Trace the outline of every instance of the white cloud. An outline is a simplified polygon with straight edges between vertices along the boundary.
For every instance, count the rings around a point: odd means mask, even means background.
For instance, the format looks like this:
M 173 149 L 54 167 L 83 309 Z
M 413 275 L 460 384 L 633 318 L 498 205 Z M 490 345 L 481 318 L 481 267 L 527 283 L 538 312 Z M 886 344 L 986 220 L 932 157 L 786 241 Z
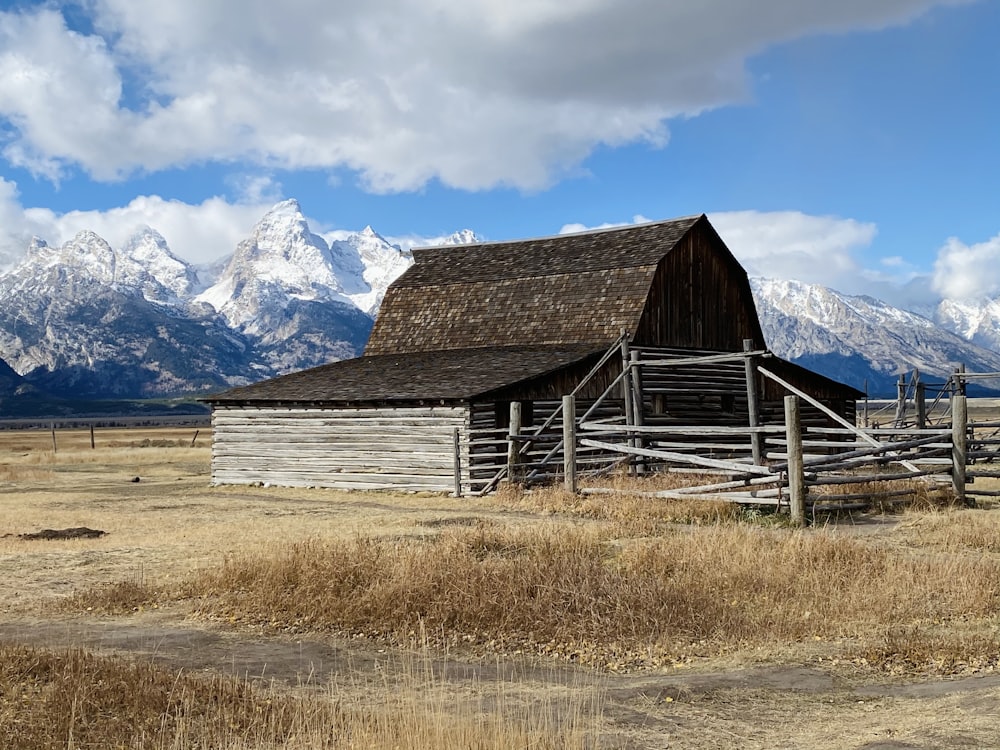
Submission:
M 0 14 L 0 116 L 12 130 L 3 153 L 10 162 L 51 177 L 76 164 L 100 180 L 206 160 L 247 161 L 266 167 L 352 169 L 372 191 L 416 190 L 434 178 L 454 187 L 477 189 L 505 185 L 536 190 L 575 170 L 595 146 L 643 142 L 661 146 L 668 140 L 667 120 L 748 98 L 745 60 L 773 43 L 815 33 L 874 28 L 906 22 L 932 7 L 965 0 L 759 0 L 707 0 L 697 3 L 628 0 L 370 0 L 364 3 L 252 0 L 90 0 L 84 4 L 100 37 L 70 33 L 57 11 L 34 9 Z
M 865 260 L 866 252 L 877 237 L 876 224 L 832 216 L 816 216 L 793 211 L 770 212 L 740 211 L 710 214 L 709 218 L 729 248 L 750 274 L 781 279 L 792 279 L 825 286 L 849 295 L 869 295 L 905 309 L 926 310 L 940 300 L 927 275 L 900 257 L 879 258 L 874 268 Z
M 933 279 L 933 289 L 945 297 L 956 300 L 978 299 L 987 296 L 996 296 L 1000 291 L 1000 233 L 998 235 L 982 243 L 967 245 L 956 238 L 949 238 L 940 250 L 934 266 Z
M 750 274 L 775 278 L 790 278 L 809 283 L 818 283 L 840 289 L 846 281 L 853 287 L 860 270 L 855 254 L 870 245 L 877 233 L 876 225 L 832 216 L 816 216 L 794 211 L 765 212 L 753 211 L 711 213 L 709 219 L 733 253 Z
M 614 222 L 608 222 L 595 226 L 590 226 L 580 223 L 571 223 L 563 225 L 558 232 L 561 234 L 568 234 L 603 229 L 607 229 L 625 226 L 632 224 L 637 224 L 646 223 L 651 220 L 641 215 L 635 215 L 631 222 L 622 222 L 618 223 Z
M 271 203 L 230 203 L 218 196 L 194 205 L 155 196 L 140 196 L 125 206 L 102 211 L 77 211 L 61 214 L 42 208 L 23 208 L 19 203 L 15 184 L 0 179 L 0 263 L 10 263 L 23 255 L 32 236 L 37 236 L 54 246 L 63 244 L 80 231 L 86 229 L 94 231 L 115 247 L 120 247 L 140 226 L 151 226 L 162 234 L 175 254 L 193 263 L 207 262 L 231 253 L 239 241 L 246 238 L 255 224 L 271 207 Z
M 878 232 L 875 225 L 831 216 L 815 216 L 794 211 L 765 212 L 748 210 L 712 213 L 708 218 L 729 249 L 750 275 L 797 280 L 839 288 L 835 282 L 848 282 L 846 286 L 856 286 L 856 277 L 862 273 L 854 254 L 869 246 Z M 590 226 L 580 223 L 570 223 L 562 226 L 560 234 L 617 227 L 648 222 L 646 217 L 637 214 L 631 222 L 612 223 Z
M 268 174 L 238 174 L 227 177 L 227 183 L 235 192 L 240 203 L 258 205 L 268 203 L 274 204 L 284 199 L 283 191 L 281 183 L 275 180 L 273 176 Z

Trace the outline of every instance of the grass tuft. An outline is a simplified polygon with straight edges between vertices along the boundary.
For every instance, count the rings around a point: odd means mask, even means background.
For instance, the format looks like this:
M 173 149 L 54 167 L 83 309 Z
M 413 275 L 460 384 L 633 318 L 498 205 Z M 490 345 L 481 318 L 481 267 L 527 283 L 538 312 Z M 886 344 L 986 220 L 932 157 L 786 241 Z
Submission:
M 416 750 L 479 748 L 483 750 L 528 747 L 544 750 L 570 750 L 587 747 L 600 728 L 599 704 L 585 702 L 518 704 L 508 698 L 503 683 L 487 686 L 478 705 L 456 713 L 454 700 L 441 690 L 436 673 L 420 661 L 405 665 L 392 690 L 330 689 L 328 693 L 292 694 L 264 684 L 219 675 L 209 676 L 174 671 L 153 664 L 73 650 L 53 651 L 0 644 L 0 734 L 21 750 L 54 750 L 58 748 L 141 748 L 145 750 L 195 750 L 206 747 L 233 750 L 331 750 L 335 748 L 389 749 L 404 747 Z

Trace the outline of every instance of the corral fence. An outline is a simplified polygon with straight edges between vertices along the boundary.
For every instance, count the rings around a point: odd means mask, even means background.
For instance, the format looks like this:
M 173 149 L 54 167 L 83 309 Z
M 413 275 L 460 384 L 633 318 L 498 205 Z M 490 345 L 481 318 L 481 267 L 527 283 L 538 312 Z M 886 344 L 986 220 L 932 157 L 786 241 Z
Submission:
M 638 476 L 659 472 L 688 473 L 710 478 L 710 482 L 647 493 L 659 497 L 698 497 L 786 508 L 801 522 L 807 510 L 853 508 L 908 500 L 921 492 L 947 491 L 960 502 L 974 505 L 974 496 L 1000 495 L 1000 491 L 976 488 L 975 479 L 1000 476 L 1000 422 L 969 421 L 966 383 L 980 377 L 1000 377 L 1000 373 L 957 373 L 933 389 L 934 401 L 926 403 L 927 388 L 918 375 L 901 382 L 900 397 L 892 417 L 879 424 L 865 403 L 865 414 L 850 420 L 769 369 L 770 352 L 752 350 L 752 342 L 745 342 L 743 352 L 686 355 L 630 348 L 624 337 L 605 357 L 621 354 L 622 370 L 600 398 L 580 404 L 574 392 L 546 408 L 547 416 L 537 428 L 521 431 L 520 404 L 511 404 L 510 427 L 504 439 L 507 462 L 473 489 L 479 494 L 491 491 L 503 480 L 529 485 L 561 478 L 568 490 L 578 492 L 577 477 L 606 474 L 617 468 Z M 728 415 L 745 420 L 743 424 L 706 424 L 704 405 L 714 389 Z M 784 392 L 780 413 L 764 408 L 758 390 L 764 377 Z M 676 385 L 700 367 L 712 370 L 711 387 L 692 382 L 686 390 Z M 662 393 L 670 393 L 672 420 L 657 419 Z M 612 492 L 597 485 L 581 490 L 590 493 Z M 677 424 L 677 414 L 691 416 L 691 424 Z

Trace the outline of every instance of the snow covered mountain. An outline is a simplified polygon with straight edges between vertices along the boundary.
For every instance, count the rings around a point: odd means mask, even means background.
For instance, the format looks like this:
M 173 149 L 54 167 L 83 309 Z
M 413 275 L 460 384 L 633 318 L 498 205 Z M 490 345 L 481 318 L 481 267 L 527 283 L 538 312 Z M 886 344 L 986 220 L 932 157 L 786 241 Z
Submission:
M 259 221 L 248 238 L 239 244 L 228 265 L 214 284 L 195 298 L 195 303 L 204 303 L 223 317 L 232 329 L 254 341 L 258 369 L 280 373 L 355 356 L 363 349 L 372 325 L 372 317 L 357 307 L 350 296 L 371 292 L 363 277 L 365 268 L 359 255 L 348 245 L 329 246 L 324 239 L 311 232 L 297 202 L 290 200 L 278 204 Z
M 182 291 L 188 277 L 173 256 L 145 231 L 133 238 L 120 253 L 94 233 L 84 231 L 58 249 L 34 240 L 24 260 L 0 278 L 0 356 L 29 384 L 57 395 L 120 397 L 161 394 L 214 388 L 247 377 L 243 367 L 246 343 L 234 335 L 217 315 L 198 315 L 180 305 L 176 289 Z
M 115 280 L 118 284 L 142 289 L 144 297 L 149 300 L 167 303 L 176 303 L 186 299 L 199 290 L 201 286 L 196 269 L 173 255 L 163 237 L 151 227 L 142 227 L 128 239 L 118 256 Z
M 390 243 L 367 225 L 362 232 L 354 234 L 342 240 L 335 240 L 331 245 L 342 252 L 353 252 L 359 257 L 364 268 L 362 277 L 366 290 L 351 294 L 350 298 L 358 308 L 375 317 L 386 290 L 391 282 L 405 271 L 412 262 L 412 254 L 404 251 L 398 246 Z
M 942 327 L 982 347 L 1000 352 L 1000 299 L 983 298 L 971 301 L 942 300 L 933 311 L 932 315 L 935 322 Z
M 359 354 L 363 349 L 379 305 L 388 285 L 412 263 L 412 256 L 368 227 L 360 233 L 344 233 L 333 243 L 311 232 L 297 202 L 284 200 L 267 213 L 228 259 L 203 268 L 207 286 L 191 265 L 173 255 L 164 238 L 148 226 L 139 229 L 117 250 L 93 232 L 84 231 L 59 248 L 34 239 L 22 261 L 0 276 L 0 360 L 8 362 L 16 378 L 0 378 L 0 396 L 20 387 L 36 388 L 58 396 L 93 397 L 149 397 L 215 390 Z M 449 242 L 472 242 L 476 236 L 467 231 L 448 237 Z
M 896 308 L 870 297 L 844 295 L 825 287 L 784 280 L 750 278 L 766 342 L 776 354 L 863 390 L 866 384 L 870 394 L 892 394 L 898 374 L 918 369 L 923 373 L 943 380 L 961 363 L 970 371 L 1000 371 L 1000 353 L 981 346 L 939 326 L 927 318 Z

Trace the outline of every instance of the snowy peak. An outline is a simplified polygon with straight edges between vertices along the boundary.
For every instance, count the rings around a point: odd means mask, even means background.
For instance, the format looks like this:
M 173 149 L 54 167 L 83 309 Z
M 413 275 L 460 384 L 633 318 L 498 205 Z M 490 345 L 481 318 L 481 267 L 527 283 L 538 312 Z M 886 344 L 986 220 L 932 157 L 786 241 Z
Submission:
M 117 263 L 117 257 L 110 245 L 93 231 L 85 230 L 80 232 L 54 255 L 50 259 L 65 268 L 91 276 L 96 280 L 109 283 L 113 282 Z
M 41 291 L 66 287 L 63 291 L 89 284 L 118 289 L 127 293 L 137 293 L 153 302 L 176 303 L 190 295 L 197 285 L 197 276 L 189 265 L 172 254 L 162 236 L 147 227 L 134 234 L 121 250 L 115 250 L 102 238 L 92 231 L 83 231 L 59 248 L 53 248 L 39 238 L 33 239 L 23 260 L 4 276 L 4 287 L 15 286 L 21 290 L 36 289 Z
M 5 290 L 16 289 L 24 292 L 35 289 L 58 289 L 62 287 L 77 287 L 81 285 L 110 285 L 114 283 L 117 261 L 116 255 L 108 243 L 92 231 L 83 231 L 59 248 L 52 247 L 35 237 L 30 244 L 27 253 L 21 261 L 3 276 L 1 287 Z
M 862 320 L 883 325 L 904 325 L 919 328 L 933 328 L 935 323 L 922 316 L 896 308 L 872 297 L 845 295 L 826 287 L 789 280 L 768 279 L 753 277 L 750 281 L 755 297 L 762 298 L 770 305 L 784 313 L 823 327 L 842 327 Z
M 1000 299 L 983 298 L 978 300 L 968 301 L 942 300 L 933 312 L 934 321 L 939 325 L 985 348 L 1000 351 Z
M 331 251 L 339 256 L 355 259 L 356 265 L 353 266 L 361 281 L 356 292 L 349 295 L 353 303 L 362 310 L 374 318 L 387 288 L 412 262 L 411 254 L 401 249 L 399 245 L 391 243 L 368 225 L 360 232 L 348 234 L 331 242 Z
M 333 250 L 322 237 L 312 233 L 297 201 L 287 200 L 275 205 L 255 226 L 249 239 L 239 245 L 233 260 L 251 269 L 257 276 L 290 286 L 306 296 L 312 293 L 322 296 L 325 289 L 340 292 L 358 291 L 363 267 L 354 252 L 343 253 Z
M 1000 354 L 980 347 L 914 313 L 902 310 L 870 297 L 844 295 L 826 287 L 785 280 L 751 278 L 750 282 L 767 344 L 776 354 L 859 388 L 867 381 L 874 392 L 889 392 L 896 374 L 914 369 L 945 378 L 959 364 L 966 364 L 970 370 L 993 371 L 1000 369 Z
M 278 204 L 261 219 L 253 229 L 249 238 L 238 245 L 231 264 L 232 271 L 237 274 L 247 275 L 251 273 L 265 280 L 271 280 L 284 283 L 300 291 L 308 290 L 314 284 L 333 286 L 338 282 L 329 275 L 331 260 L 328 246 L 324 240 L 311 232 L 297 202 L 291 199 Z M 310 279 L 310 270 L 317 275 Z
M 197 289 L 199 284 L 197 274 L 190 265 L 174 256 L 162 235 L 149 227 L 142 227 L 132 235 L 121 250 L 116 282 L 141 289 L 145 297 L 152 301 L 177 302 L 188 296 Z
M 293 300 L 339 302 L 351 305 L 347 294 L 368 291 L 362 277 L 363 267 L 354 252 L 333 251 L 323 238 L 312 233 L 297 201 L 289 200 L 277 204 L 255 226 L 250 237 L 239 244 L 227 268 L 213 285 L 197 297 L 197 301 L 208 303 L 226 318 L 233 327 L 253 332 L 266 323 L 261 314 L 283 309 Z
M 448 236 L 440 243 L 443 245 L 451 245 L 474 244 L 478 243 L 482 240 L 470 229 L 463 229 Z

